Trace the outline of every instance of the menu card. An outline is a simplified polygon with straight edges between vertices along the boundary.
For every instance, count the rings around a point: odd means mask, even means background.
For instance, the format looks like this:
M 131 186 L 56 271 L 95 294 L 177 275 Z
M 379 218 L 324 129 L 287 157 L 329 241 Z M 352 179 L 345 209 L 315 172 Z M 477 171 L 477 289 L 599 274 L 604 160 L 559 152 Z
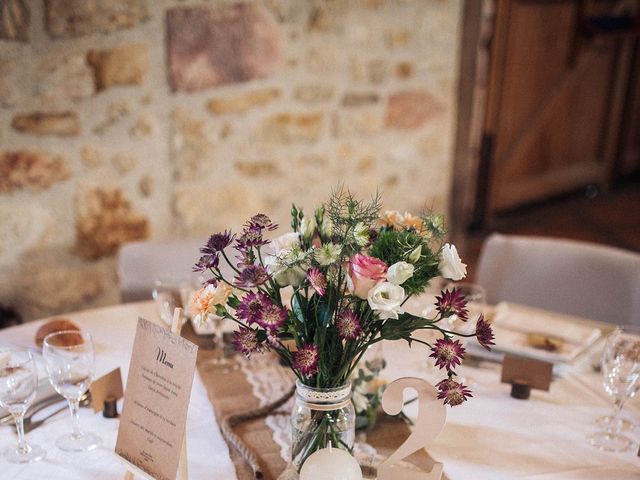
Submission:
M 176 478 L 185 430 L 185 426 L 195 367 L 198 347 L 189 341 L 152 322 L 139 318 L 132 354 L 115 452 L 120 456 L 157 480 L 172 480 Z

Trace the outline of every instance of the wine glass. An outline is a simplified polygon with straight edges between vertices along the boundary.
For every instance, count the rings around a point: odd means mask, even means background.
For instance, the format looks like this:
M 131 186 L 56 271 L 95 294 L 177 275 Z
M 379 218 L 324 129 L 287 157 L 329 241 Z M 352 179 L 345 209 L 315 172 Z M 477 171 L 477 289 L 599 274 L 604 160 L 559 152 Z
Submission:
M 172 324 L 174 312 L 177 307 L 182 308 L 186 304 L 192 289 L 191 285 L 185 281 L 166 277 L 158 279 L 154 282 L 154 287 L 152 291 L 152 297 L 154 301 L 160 318 L 165 325 L 170 328 Z
M 603 385 L 606 392 L 613 400 L 614 404 L 610 422 L 606 424 L 604 430 L 589 436 L 590 443 L 599 449 L 606 451 L 619 452 L 627 450 L 633 442 L 626 436 L 620 433 L 620 413 L 627 399 L 633 397 L 640 387 L 640 336 L 635 335 L 622 328 L 618 327 L 607 337 L 602 354 L 601 365 L 603 377 Z
M 0 350 L 0 405 L 12 414 L 15 421 L 18 438 L 17 448 L 9 447 L 4 452 L 5 458 L 12 463 L 30 463 L 38 461 L 45 457 L 45 450 L 38 446 L 28 444 L 25 439 L 23 423 L 24 415 L 27 409 L 33 401 L 35 397 L 38 380 L 36 364 L 32 352 L 22 349 Z
M 73 423 L 72 432 L 57 439 L 56 444 L 60 450 L 78 452 L 91 450 L 100 445 L 101 440 L 96 434 L 80 431 L 78 410 L 80 399 L 89 387 L 94 371 L 94 362 L 95 358 L 94 347 L 91 335 L 85 332 L 67 330 L 52 333 L 45 337 L 43 344 L 43 353 L 50 382 L 56 391 L 67 399 Z
M 196 321 L 204 321 L 204 322 L 213 334 L 212 339 L 212 349 L 218 353 L 207 362 L 209 365 L 223 368 L 224 373 L 239 369 L 240 365 L 237 359 L 237 353 L 231 344 L 226 341 L 224 333 L 224 318 L 214 314 L 207 314 L 201 319 L 196 319 Z

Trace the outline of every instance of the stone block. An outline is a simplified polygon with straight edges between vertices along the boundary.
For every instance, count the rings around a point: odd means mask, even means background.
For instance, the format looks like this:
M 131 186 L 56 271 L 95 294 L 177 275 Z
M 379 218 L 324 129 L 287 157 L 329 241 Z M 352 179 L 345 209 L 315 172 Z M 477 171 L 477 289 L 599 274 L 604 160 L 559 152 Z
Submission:
M 130 135 L 135 138 L 142 138 L 147 137 L 153 134 L 155 130 L 156 126 L 156 121 L 153 115 L 149 113 L 142 113 L 136 120 L 129 130 Z
M 111 160 L 112 164 L 117 171 L 120 175 L 124 175 L 131 171 L 135 168 L 138 163 L 138 159 L 134 154 L 121 152 L 114 155 Z
M 368 136 L 378 134 L 383 130 L 383 120 L 381 114 L 377 110 L 368 108 L 354 110 L 344 111 L 337 114 L 334 118 L 334 135 L 343 138 Z
M 115 85 L 140 85 L 144 83 L 145 77 L 149 69 L 149 63 L 148 46 L 143 43 L 131 43 L 121 45 L 112 49 L 104 50 L 90 50 L 87 55 L 87 60 L 93 71 L 95 83 L 97 90 L 103 90 Z
M 76 203 L 76 250 L 79 255 L 88 259 L 96 259 L 115 254 L 121 245 L 130 241 L 146 239 L 149 234 L 149 223 L 146 217 L 134 211 L 130 202 L 119 187 L 113 189 L 97 187 L 86 191 L 78 199 Z
M 87 169 L 93 169 L 98 167 L 102 165 L 104 161 L 103 155 L 100 149 L 89 145 L 83 145 L 80 150 L 80 157 L 83 164 Z
M 146 0 L 45 0 L 45 13 L 47 29 L 50 36 L 54 38 L 64 38 L 77 37 L 99 33 L 108 33 L 119 30 L 130 28 L 149 18 L 149 13 Z
M 390 28 L 385 31 L 385 39 L 388 47 L 392 49 L 406 48 L 409 44 L 412 38 L 412 33 L 410 30 L 403 28 Z
M 213 147 L 212 134 L 208 131 L 204 120 L 195 117 L 185 108 L 177 108 L 172 115 L 172 126 L 171 159 L 174 170 L 174 178 L 180 181 L 187 180 L 194 180 L 211 169 L 213 160 L 212 155 Z
M 68 111 L 56 113 L 37 112 L 26 114 L 17 115 L 13 118 L 12 127 L 19 132 L 42 136 L 49 135 L 65 137 L 79 135 L 81 131 L 81 125 L 78 117 L 75 112 Z
M 70 175 L 66 160 L 59 156 L 53 155 L 40 151 L 19 150 L 21 151 L 8 151 L 0 153 L 0 194 L 12 192 L 16 190 L 28 189 L 32 191 L 40 191 L 48 188 L 53 184 L 67 179 Z
M 0 65 L 3 65 L 0 69 L 0 107 L 9 108 L 15 106 L 18 102 L 18 83 L 16 79 L 17 63 L 15 59 L 4 56 L 0 56 Z
M 277 164 L 273 161 L 267 160 L 251 161 L 239 160 L 234 163 L 234 165 L 237 171 L 246 176 L 251 177 L 263 177 L 277 175 L 280 171 Z
M 331 85 L 311 84 L 305 84 L 297 86 L 294 92 L 294 96 L 296 99 L 306 103 L 320 103 L 331 99 L 334 95 L 335 88 Z
M 428 91 L 423 89 L 398 92 L 389 96 L 385 121 L 387 126 L 400 129 L 414 129 L 420 127 L 441 113 L 443 108 L 439 101 Z
M 411 77 L 414 75 L 415 67 L 415 63 L 408 61 L 403 61 L 397 63 L 395 67 L 395 76 L 400 79 L 406 79 Z
M 66 264 L 59 258 L 65 254 L 58 251 L 58 258 L 35 258 L 29 261 L 27 269 L 28 275 L 18 275 L 18 288 L 17 299 L 25 308 L 20 310 L 28 318 L 38 318 L 76 310 L 87 307 L 91 302 L 96 300 L 105 290 L 103 273 L 99 267 L 71 265 L 68 258 Z
M 24 0 L 3 0 L 0 4 L 0 39 L 13 41 L 28 42 L 29 38 L 30 11 Z
M 263 139 L 270 143 L 291 144 L 289 143 L 304 142 L 309 143 L 316 142 L 320 139 L 323 133 L 324 115 L 317 111 L 316 113 L 282 113 L 269 117 L 263 122 L 262 129 Z
M 173 91 L 194 91 L 225 84 L 243 82 L 268 76 L 275 72 L 282 60 L 282 42 L 281 33 L 275 21 L 262 5 L 252 3 L 234 3 L 215 7 L 201 6 L 183 6 L 171 8 L 167 12 L 167 35 L 169 70 L 169 79 Z
M 342 105 L 346 107 L 357 107 L 374 104 L 378 102 L 380 98 L 378 93 L 374 92 L 347 92 L 342 99 Z
M 64 100 L 80 100 L 92 96 L 95 92 L 93 73 L 82 54 L 59 57 L 47 57 L 39 64 L 36 77 L 36 94 L 40 96 L 42 101 L 48 105 L 64 104 Z
M 377 59 L 367 62 L 367 73 L 369 82 L 373 84 L 380 84 L 384 83 L 387 79 L 389 74 L 389 66 L 387 61 L 382 59 Z
M 254 90 L 239 95 L 222 97 L 212 99 L 207 102 L 207 108 L 210 113 L 214 115 L 229 113 L 243 113 L 255 107 L 262 106 L 280 97 L 281 93 L 280 89 L 274 88 L 266 88 L 264 89 Z

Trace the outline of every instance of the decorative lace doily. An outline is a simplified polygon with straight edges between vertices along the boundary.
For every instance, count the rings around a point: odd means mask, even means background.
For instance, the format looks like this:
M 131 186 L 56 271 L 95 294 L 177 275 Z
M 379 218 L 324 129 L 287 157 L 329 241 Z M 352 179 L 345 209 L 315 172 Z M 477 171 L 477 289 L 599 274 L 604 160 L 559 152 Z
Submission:
M 270 361 L 261 361 L 257 358 L 249 360 L 245 359 L 240 360 L 241 369 L 252 388 L 252 392 L 259 402 L 259 406 L 263 406 L 285 394 L 291 387 L 294 382 L 294 378 L 291 373 L 276 362 Z M 271 429 L 274 442 L 280 447 L 280 454 L 283 460 L 288 462 L 290 458 L 291 438 L 290 416 L 286 414 L 275 414 L 268 416 L 265 420 L 265 424 Z M 377 455 L 377 450 L 371 446 L 361 441 L 362 437 L 359 437 L 354 447 L 355 454 L 373 457 Z M 280 412 L 291 412 L 294 404 L 294 396 L 280 409 Z

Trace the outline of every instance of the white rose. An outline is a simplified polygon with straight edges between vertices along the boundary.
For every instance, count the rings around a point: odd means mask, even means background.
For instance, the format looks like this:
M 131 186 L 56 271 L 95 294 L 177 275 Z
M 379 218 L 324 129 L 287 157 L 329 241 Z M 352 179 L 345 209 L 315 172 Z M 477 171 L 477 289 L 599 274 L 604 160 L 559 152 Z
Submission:
M 439 266 L 440 274 L 445 278 L 456 281 L 460 280 L 466 276 L 466 264 L 463 263 L 458 255 L 456 247 L 450 244 L 445 244 L 442 249 Z
M 403 284 L 406 280 L 412 277 L 415 269 L 414 265 L 402 261 L 394 264 L 390 266 L 388 270 L 386 275 L 386 279 L 391 283 L 395 285 L 399 285 Z
M 367 300 L 371 309 L 377 313 L 380 319 L 397 319 L 399 314 L 403 313 L 401 305 L 405 298 L 405 293 L 403 287 L 387 282 L 382 282 L 374 287 L 369 291 Z
M 282 235 L 271 241 L 271 244 L 274 250 L 274 254 L 277 254 L 284 250 L 291 250 L 295 245 L 299 245 L 299 241 L 300 235 L 298 232 L 291 232 Z
M 294 243 L 293 247 L 289 249 L 283 249 L 274 255 L 268 255 L 265 259 L 265 265 L 267 269 L 273 276 L 277 283 L 282 287 L 289 285 L 296 287 L 299 286 L 306 277 L 309 263 L 304 254 L 298 245 Z

